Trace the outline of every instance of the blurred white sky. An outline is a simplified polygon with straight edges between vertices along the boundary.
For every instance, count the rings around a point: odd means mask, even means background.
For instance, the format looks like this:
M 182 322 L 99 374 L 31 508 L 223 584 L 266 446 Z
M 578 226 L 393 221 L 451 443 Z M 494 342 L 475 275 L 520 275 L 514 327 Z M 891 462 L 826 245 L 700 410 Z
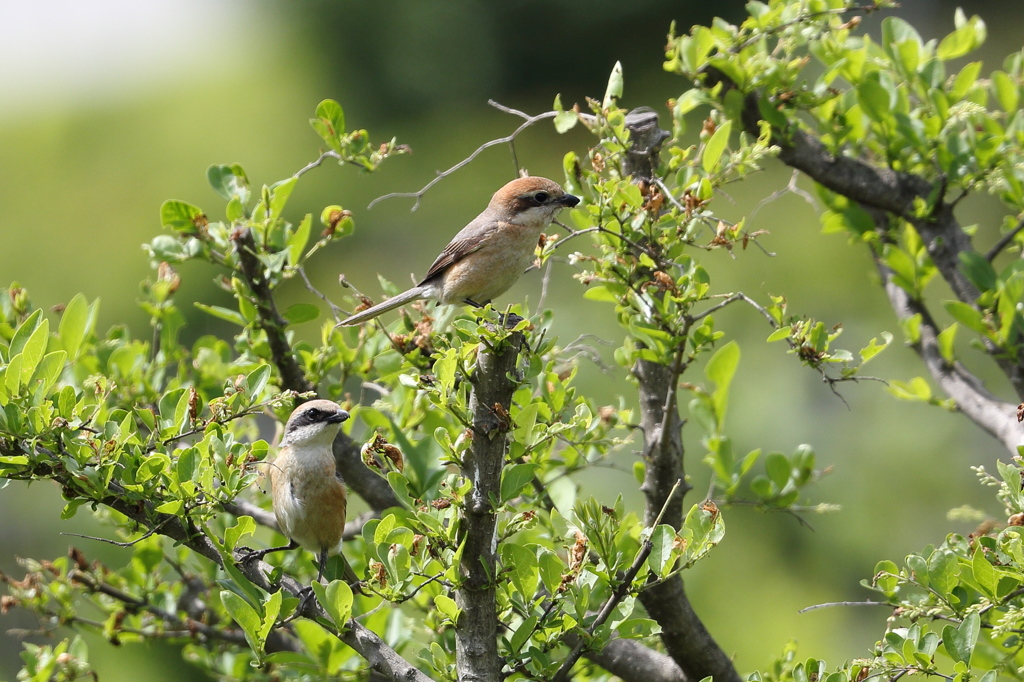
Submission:
M 0 0 L 0 117 L 17 117 L 42 113 L 48 108 L 97 104 L 126 93 L 144 91 L 179 80 L 190 72 L 201 71 L 207 77 L 240 65 L 252 24 L 251 15 L 240 0 Z

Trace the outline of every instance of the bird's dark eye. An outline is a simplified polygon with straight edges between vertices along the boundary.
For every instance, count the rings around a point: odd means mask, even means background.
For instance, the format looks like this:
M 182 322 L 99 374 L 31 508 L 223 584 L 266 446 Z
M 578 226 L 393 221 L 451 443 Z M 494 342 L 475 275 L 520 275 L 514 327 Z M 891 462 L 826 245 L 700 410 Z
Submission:
M 322 412 L 318 409 L 314 408 L 307 411 L 307 415 L 310 421 L 320 421 L 323 417 Z
M 539 204 L 543 204 L 548 202 L 550 198 L 550 194 L 541 190 L 534 195 L 534 200 Z

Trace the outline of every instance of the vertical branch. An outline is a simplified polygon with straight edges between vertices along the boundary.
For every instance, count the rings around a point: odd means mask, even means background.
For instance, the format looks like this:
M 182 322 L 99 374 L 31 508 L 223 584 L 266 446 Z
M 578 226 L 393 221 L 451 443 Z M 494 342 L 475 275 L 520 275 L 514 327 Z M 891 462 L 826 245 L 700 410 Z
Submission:
M 683 423 L 679 413 L 676 397 L 682 367 L 679 355 L 662 363 L 640 359 L 631 371 L 637 380 L 640 405 L 640 424 L 644 439 L 645 479 L 641 487 L 646 497 L 646 523 L 650 524 L 664 509 L 663 522 L 679 530 L 683 521 L 683 499 L 690 486 L 685 482 L 684 451 L 681 431 Z M 728 655 L 722 650 L 694 611 L 686 595 L 682 578 L 676 575 L 640 593 L 639 598 L 648 613 L 662 628 L 661 637 L 668 653 L 681 669 L 686 679 L 698 680 L 711 676 L 718 682 L 740 682 L 740 677 Z M 636 180 L 652 182 L 659 164 L 658 151 L 669 133 L 659 128 L 657 114 L 645 107 L 631 111 L 626 117 L 626 126 L 630 133 L 630 148 L 626 156 L 625 171 Z M 677 499 L 668 500 L 677 482 L 682 482 L 682 492 Z
M 466 498 L 461 537 L 462 549 L 460 567 L 461 583 L 456 592 L 456 601 L 461 611 L 455 628 L 457 672 L 460 682 L 498 682 L 501 678 L 502 662 L 497 649 L 497 609 L 494 583 L 496 579 L 496 537 L 497 515 L 495 506 L 500 496 L 500 478 L 506 450 L 506 433 L 509 429 L 508 412 L 515 384 L 510 378 L 515 369 L 523 338 L 522 333 L 515 333 L 495 348 L 480 345 L 469 408 L 473 416 L 473 443 L 465 457 L 462 469 L 473 485 Z
M 282 388 L 294 390 L 300 393 L 315 391 L 315 388 L 305 375 L 291 350 L 285 331 L 288 322 L 279 314 L 273 299 L 271 287 L 263 273 L 263 269 L 256 252 L 256 245 L 251 229 L 245 228 L 233 236 L 242 273 L 249 288 L 254 294 L 253 302 L 257 308 L 260 328 L 266 333 L 273 361 L 280 374 Z

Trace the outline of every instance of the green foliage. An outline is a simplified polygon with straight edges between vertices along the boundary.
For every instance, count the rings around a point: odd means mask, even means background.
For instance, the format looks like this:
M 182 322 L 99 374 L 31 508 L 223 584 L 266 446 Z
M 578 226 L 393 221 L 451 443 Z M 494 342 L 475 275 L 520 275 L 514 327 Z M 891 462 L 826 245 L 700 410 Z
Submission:
M 99 632 L 113 644 L 158 637 L 184 643 L 185 658 L 221 680 L 360 678 L 369 664 L 348 647 L 389 647 L 437 680 L 459 676 L 455 640 L 468 615 L 463 599 L 472 589 L 492 592 L 502 670 L 512 679 L 608 678 L 589 664 L 572 668 L 579 651 L 599 651 L 614 639 L 636 639 L 656 648 L 661 626 L 644 608 L 645 591 L 677 579 L 721 542 L 730 504 L 798 514 L 832 507 L 806 503 L 806 487 L 821 477 L 810 445 L 784 453 L 736 453 L 727 425 L 730 384 L 743 369 L 741 348 L 714 321 L 717 310 L 740 303 L 765 323 L 769 341 L 786 341 L 793 356 L 832 385 L 862 378 L 861 368 L 892 342 L 885 331 L 855 353 L 835 346 L 843 327 L 788 313 L 784 295 L 760 303 L 743 293 L 716 290 L 701 258 L 723 249 L 738 259 L 761 235 L 714 213 L 723 186 L 755 172 L 797 135 L 812 135 L 833 155 L 883 160 L 888 169 L 937 179 L 934 193 L 899 199 L 887 224 L 833 188 L 821 188 L 824 228 L 868 245 L 889 281 L 918 303 L 939 269 L 923 231 L 948 190 L 991 192 L 1020 212 L 1024 199 L 1019 149 L 1021 56 L 1015 55 L 986 82 L 974 62 L 947 76 L 946 66 L 984 41 L 984 23 L 958 14 L 954 33 L 926 43 L 898 18 L 884 20 L 881 43 L 855 33 L 860 15 L 890 3 L 861 6 L 841 0 L 751 2 L 743 25 L 713 24 L 670 39 L 665 67 L 698 83 L 672 103 L 672 135 L 639 152 L 623 108 L 623 69 L 616 63 L 602 100 L 549 113 L 559 134 L 581 124 L 594 137 L 590 149 L 564 155 L 565 187 L 584 200 L 568 214 L 569 236 L 545 235 L 537 250 L 541 264 L 570 241 L 580 246 L 568 256 L 588 299 L 604 303 L 624 333 L 613 355 L 643 399 L 624 393 L 617 406 L 599 406 L 578 392 L 572 352 L 549 335 L 553 313 L 512 308 L 526 318 L 510 330 L 492 307 L 435 320 L 424 305 L 411 306 L 391 327 L 337 328 L 322 317 L 321 294 L 279 312 L 274 294 L 322 250 L 342 246 L 355 227 L 351 213 L 338 205 L 323 208 L 317 236 L 310 215 L 289 219 L 288 201 L 302 177 L 329 158 L 368 171 L 405 149 L 393 141 L 374 146 L 365 130 L 348 131 L 340 104 L 321 101 L 310 124 L 329 150 L 293 176 L 255 189 L 240 164 L 211 166 L 206 177 L 224 204 L 221 220 L 185 201 L 166 201 L 159 210 L 164 231 L 146 246 L 157 276 L 143 284 L 140 304 L 150 317 L 153 336 L 138 340 L 126 329 L 96 330 L 97 303 L 76 295 L 58 317 L 48 316 L 15 284 L 2 301 L 0 339 L 0 478 L 57 481 L 67 502 L 64 518 L 87 506 L 124 542 L 123 566 L 91 563 L 79 549 L 51 563 L 25 559 L 26 579 L 6 581 L 5 605 L 31 609 L 51 625 Z M 872 655 L 831 672 L 816 658 L 798 663 L 792 650 L 754 679 L 843 682 L 920 672 L 963 680 L 1019 673 L 1024 551 L 1015 525 L 957 537 L 897 563 L 881 562 L 870 584 L 896 612 Z M 297 400 L 316 395 L 338 400 L 352 414 L 338 443 L 358 453 L 388 500 L 345 546 L 362 584 L 358 595 L 341 579 L 341 559 L 327 565 L 328 584 L 312 583 L 313 613 L 295 586 L 311 581 L 316 567 L 298 551 L 270 555 L 269 574 L 251 572 L 242 542 L 266 522 L 267 496 L 249 493 L 271 446 L 258 437 L 260 416 L 281 422 Z M 962 250 L 956 271 L 976 294 L 944 306 L 956 323 L 935 334 L 938 355 L 949 367 L 957 361 L 957 333 L 970 333 L 994 355 L 1014 359 L 1020 351 L 1024 268 Z M 184 346 L 175 265 L 189 260 L 213 273 L 235 305 L 192 303 L 236 332 L 230 340 L 210 335 Z M 638 453 L 633 470 L 647 497 L 646 524 L 622 502 L 584 496 L 572 477 L 618 450 Z M 477 443 L 498 437 L 504 448 L 501 475 L 483 506 L 494 518 L 493 557 L 466 556 L 476 481 L 467 474 Z M 513 395 L 508 404 L 486 405 L 498 426 L 484 433 L 473 420 L 483 356 L 516 348 L 521 334 L 527 341 L 513 372 L 501 377 Z M 24 679 L 72 679 L 88 672 L 88 652 L 78 638 L 25 651 Z M 698 428 L 711 483 L 706 500 L 683 504 L 689 485 L 668 426 L 681 414 Z M 1001 463 L 999 479 L 987 476 L 1014 519 L 1022 519 L 1021 468 Z M 921 378 L 890 385 L 899 397 L 948 405 Z M 922 312 L 900 320 L 911 345 L 922 344 L 928 322 Z M 657 498 L 659 469 L 680 467 L 671 493 Z M 632 442 L 634 425 L 658 415 L 661 434 L 649 426 L 641 448 Z M 687 114 L 708 107 L 700 133 L 686 139 Z M 469 585 L 464 568 L 477 560 L 487 572 L 485 586 Z M 646 372 L 668 377 L 652 400 Z M 743 107 L 760 97 L 755 125 Z M 82 616 L 86 602 L 103 616 Z M 381 638 L 351 636 L 360 627 Z M 1003 110 L 986 109 L 991 95 Z

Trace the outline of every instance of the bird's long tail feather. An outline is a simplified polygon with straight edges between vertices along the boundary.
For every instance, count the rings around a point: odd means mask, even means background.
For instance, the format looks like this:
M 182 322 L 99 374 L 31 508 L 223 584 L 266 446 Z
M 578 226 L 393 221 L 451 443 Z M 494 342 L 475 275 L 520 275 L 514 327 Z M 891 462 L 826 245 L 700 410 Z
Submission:
M 431 289 L 421 286 L 417 286 L 406 291 L 368 309 L 355 314 L 339 322 L 336 326 L 352 326 L 372 319 L 384 313 L 404 305 L 410 302 L 428 297 Z

